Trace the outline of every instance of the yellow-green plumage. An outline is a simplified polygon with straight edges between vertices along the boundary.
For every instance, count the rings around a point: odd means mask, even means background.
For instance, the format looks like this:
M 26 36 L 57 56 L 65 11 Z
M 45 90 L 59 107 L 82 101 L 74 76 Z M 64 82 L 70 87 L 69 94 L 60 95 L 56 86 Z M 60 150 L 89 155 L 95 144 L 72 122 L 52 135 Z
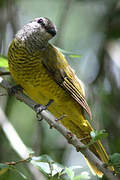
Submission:
M 50 99 L 52 99 L 55 101 L 50 105 L 49 109 L 56 117 L 60 117 L 61 115 L 66 114 L 67 116 L 62 119 L 61 122 L 64 126 L 74 133 L 78 138 L 83 139 L 83 143 L 87 144 L 90 140 L 89 135 L 93 129 L 89 123 L 85 118 L 83 112 L 84 108 L 89 114 L 91 116 L 89 108 L 85 100 L 84 95 L 83 89 L 80 82 L 75 75 L 73 71 L 67 62 L 65 58 L 55 47 L 48 43 L 44 49 L 34 48 L 29 51 L 29 49 L 25 43 L 16 37 L 12 42 L 9 48 L 8 55 L 10 72 L 16 83 L 22 86 L 26 94 L 32 98 L 36 103 L 43 104 L 47 104 Z M 99 141 L 91 146 L 90 149 L 104 162 L 108 162 L 108 157 L 103 147 Z M 100 177 L 102 173 L 93 165 L 89 162 L 94 170 Z

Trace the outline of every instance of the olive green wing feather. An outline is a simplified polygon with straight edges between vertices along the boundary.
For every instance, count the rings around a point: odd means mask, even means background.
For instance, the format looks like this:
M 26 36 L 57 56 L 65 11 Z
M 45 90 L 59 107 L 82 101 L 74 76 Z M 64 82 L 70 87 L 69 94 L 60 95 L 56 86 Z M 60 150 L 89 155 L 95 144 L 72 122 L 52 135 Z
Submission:
M 78 79 L 73 70 L 70 66 L 61 52 L 56 49 L 56 48 L 51 45 L 49 45 L 45 52 L 46 58 L 42 60 L 42 62 L 45 67 L 50 73 L 56 82 L 70 94 L 83 108 L 88 114 L 91 119 L 92 117 L 92 115 L 89 107 L 85 99 L 84 93 L 84 89 L 83 88 L 80 80 Z
M 67 89 L 71 95 L 84 109 L 88 114 L 90 118 L 91 119 L 92 119 L 92 115 L 89 107 L 85 99 L 83 86 L 80 81 L 76 76 L 74 72 L 70 66 L 68 64 L 67 71 L 66 73 L 65 71 L 66 76 L 65 76 L 62 84 L 63 84 L 64 89 Z M 72 77 L 71 75 L 70 73 L 72 73 Z M 69 72 L 68 70 L 69 67 Z

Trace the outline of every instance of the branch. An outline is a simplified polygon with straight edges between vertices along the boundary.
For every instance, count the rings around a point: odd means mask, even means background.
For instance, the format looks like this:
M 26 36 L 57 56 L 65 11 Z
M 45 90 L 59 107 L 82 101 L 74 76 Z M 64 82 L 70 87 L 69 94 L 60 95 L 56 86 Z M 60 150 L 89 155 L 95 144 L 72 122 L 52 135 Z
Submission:
M 10 75 L 10 72 L 6 71 L 4 72 L 0 72 L 0 76 L 9 75 Z
M 16 165 L 22 163 L 27 163 L 32 159 L 29 157 L 26 159 L 21 160 L 14 162 L 16 161 L 8 162 L 4 162 L 4 164 L 11 165 Z
M 92 163 L 102 172 L 104 173 L 109 180 L 119 180 L 119 178 L 115 175 L 114 175 L 112 171 L 111 171 L 106 167 L 105 167 L 104 163 L 99 160 L 85 145 L 81 142 L 80 141 L 76 136 L 63 126 L 60 122 L 56 121 L 56 119 L 48 110 L 44 110 L 40 113 L 40 117 L 41 117 L 51 126 L 49 127 L 54 127 L 56 129 L 67 139 L 68 143 L 72 144 L 76 149 L 78 151 L 79 151 Z M 21 101 L 22 101 L 36 112 L 37 112 L 37 109 L 34 108 L 36 104 L 36 103 L 27 96 L 20 91 L 19 91 L 15 93 L 15 97 Z M 7 90 L 8 90 L 13 86 L 10 83 L 4 80 L 0 77 L 0 85 Z

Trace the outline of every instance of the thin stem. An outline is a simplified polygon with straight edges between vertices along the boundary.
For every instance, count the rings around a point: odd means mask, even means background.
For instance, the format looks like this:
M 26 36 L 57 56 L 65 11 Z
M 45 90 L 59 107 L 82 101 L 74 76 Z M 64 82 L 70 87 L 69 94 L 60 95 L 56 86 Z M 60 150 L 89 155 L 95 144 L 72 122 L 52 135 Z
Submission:
M 0 76 L 9 75 L 10 75 L 10 72 L 0 72 Z
M 17 161 L 5 162 L 5 164 L 10 165 L 16 165 L 22 163 L 26 163 L 30 161 L 31 160 L 30 156 L 29 158 Z

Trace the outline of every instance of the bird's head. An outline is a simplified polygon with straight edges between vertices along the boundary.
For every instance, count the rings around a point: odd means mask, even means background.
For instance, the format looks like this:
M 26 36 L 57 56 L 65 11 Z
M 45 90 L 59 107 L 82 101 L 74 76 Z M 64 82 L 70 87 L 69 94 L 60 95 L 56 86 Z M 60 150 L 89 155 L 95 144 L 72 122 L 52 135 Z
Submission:
M 26 45 L 31 46 L 30 49 L 32 46 L 32 48 L 36 47 L 36 46 L 40 48 L 44 48 L 50 39 L 52 39 L 56 34 L 57 30 L 55 25 L 47 18 L 43 17 L 38 17 L 40 18 L 35 18 L 35 19 L 31 21 L 27 24 L 20 30 L 18 32 L 16 35 L 16 38 L 23 41 Z

